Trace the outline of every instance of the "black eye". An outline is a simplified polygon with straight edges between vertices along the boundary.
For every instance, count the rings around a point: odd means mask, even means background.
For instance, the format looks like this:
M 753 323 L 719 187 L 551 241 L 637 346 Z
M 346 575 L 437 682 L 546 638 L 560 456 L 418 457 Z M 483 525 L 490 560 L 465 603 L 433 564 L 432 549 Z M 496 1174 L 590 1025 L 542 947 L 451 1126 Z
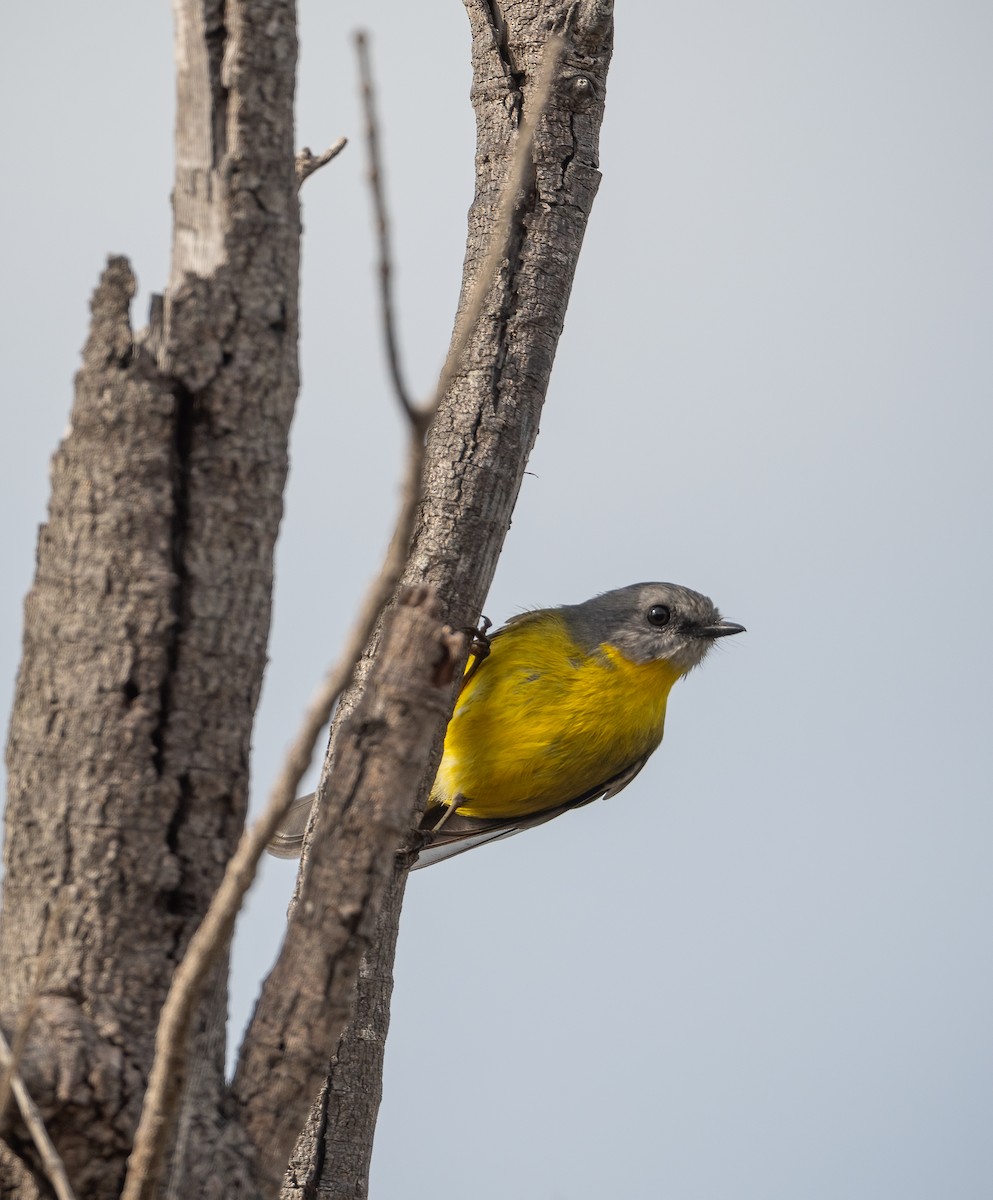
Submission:
M 650 624 L 657 627 L 662 627 L 668 624 L 671 618 L 671 612 L 668 606 L 662 605 L 654 605 L 647 611 L 647 618 Z

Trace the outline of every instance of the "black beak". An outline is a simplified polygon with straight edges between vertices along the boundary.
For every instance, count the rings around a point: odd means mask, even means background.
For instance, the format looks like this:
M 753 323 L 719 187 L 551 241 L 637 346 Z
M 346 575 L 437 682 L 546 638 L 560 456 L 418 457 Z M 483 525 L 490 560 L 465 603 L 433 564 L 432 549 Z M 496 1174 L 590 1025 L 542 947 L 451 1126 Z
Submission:
M 719 624 L 701 627 L 697 632 L 700 637 L 706 638 L 711 640 L 736 634 L 746 631 L 744 626 L 734 623 L 725 621 L 721 621 Z

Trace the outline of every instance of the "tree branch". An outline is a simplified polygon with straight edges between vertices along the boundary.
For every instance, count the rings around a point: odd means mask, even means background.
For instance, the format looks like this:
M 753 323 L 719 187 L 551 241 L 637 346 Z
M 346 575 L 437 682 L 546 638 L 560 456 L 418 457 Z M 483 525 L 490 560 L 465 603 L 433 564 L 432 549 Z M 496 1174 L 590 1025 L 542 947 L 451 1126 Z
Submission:
M 0 1064 L 4 1069 L 4 1082 L 8 1083 L 25 1124 L 38 1151 L 42 1168 L 59 1200 L 75 1200 L 75 1195 L 70 1184 L 63 1162 L 49 1136 L 39 1109 L 33 1100 L 18 1070 L 15 1056 L 2 1033 L 0 1031 Z
M 526 3 L 509 12 L 504 36 L 492 29 L 490 4 L 470 0 L 468 7 L 473 32 L 474 100 L 478 129 L 476 196 L 471 212 L 460 311 L 438 393 L 445 395 L 427 438 L 423 496 L 404 580 L 430 580 L 437 588 L 448 624 L 457 629 L 474 624 L 494 569 L 533 440 L 587 219 L 597 188 L 596 150 L 612 36 L 610 5 L 602 0 L 556 7 L 569 14 L 563 58 L 553 78 L 547 112 L 536 124 L 533 150 L 519 134 L 520 114 L 535 118 L 538 69 L 550 34 L 548 6 Z M 282 1197 L 311 1197 L 317 1177 L 322 1197 L 365 1196 L 388 1016 L 389 982 L 405 873 L 395 875 L 360 975 L 357 1014 L 338 1044 L 330 1080 L 296 1149 Z M 374 638 L 359 665 L 356 682 L 338 705 L 336 730 L 352 709 L 378 648 Z M 520 191 L 505 187 L 517 154 L 523 155 Z M 329 766 L 327 761 L 320 791 L 322 805 Z M 499 251 L 494 250 L 494 230 L 499 230 Z
M 423 438 L 455 372 L 481 314 L 488 289 L 492 287 L 508 247 L 515 198 L 519 195 L 529 158 L 537 118 L 546 106 L 562 46 L 561 39 L 551 40 L 538 84 L 535 112 L 518 135 L 489 247 L 464 310 L 433 394 L 422 408 L 414 405 L 401 387 L 400 357 L 393 322 L 391 253 L 388 238 L 388 213 L 381 173 L 375 166 L 368 176 L 377 215 L 382 287 L 381 319 L 392 362 L 396 368 L 392 378 L 398 403 L 409 422 L 411 436 L 404 493 L 405 500 L 376 592 L 381 609 L 394 593 L 404 567 L 420 496 L 420 481 L 425 452 Z M 363 94 L 366 100 L 370 160 L 377 162 L 378 127 L 367 45 L 363 35 L 357 35 L 363 78 Z M 347 681 L 347 677 L 335 692 L 324 686 L 312 708 L 316 719 L 307 721 L 297 740 L 295 754 L 301 756 L 312 732 L 313 742 L 330 717 L 334 702 Z M 278 856 L 290 857 L 299 852 L 306 834 L 296 832 L 298 821 L 294 819 L 289 830 L 270 847 Z M 354 650 L 349 677 L 375 628 L 375 621 L 363 630 L 362 641 L 349 643 Z M 290 774 L 296 789 L 310 763 L 314 742 L 306 750 L 306 762 L 300 757 L 299 774 Z
M 379 249 L 379 275 L 382 324 L 391 378 L 395 395 L 408 420 L 415 429 L 419 427 L 422 438 L 427 428 L 426 414 L 418 410 L 407 388 L 402 369 L 395 324 L 392 294 L 392 258 L 390 246 L 390 226 L 383 180 L 383 168 L 379 151 L 379 131 L 367 35 L 360 31 L 354 38 L 360 77 L 360 91 L 365 117 L 365 133 L 369 164 L 368 177 L 376 221 L 376 230 Z

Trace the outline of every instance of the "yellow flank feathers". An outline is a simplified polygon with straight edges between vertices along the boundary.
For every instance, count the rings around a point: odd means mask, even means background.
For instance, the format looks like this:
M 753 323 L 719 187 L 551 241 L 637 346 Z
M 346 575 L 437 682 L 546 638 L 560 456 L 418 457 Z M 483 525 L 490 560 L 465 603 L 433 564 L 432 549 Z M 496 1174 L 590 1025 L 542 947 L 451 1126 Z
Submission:
M 432 804 L 450 805 L 458 799 L 460 816 L 489 819 L 528 816 L 574 800 L 650 754 L 662 740 L 667 696 L 682 672 L 665 658 L 637 664 L 606 643 L 587 654 L 573 639 L 560 610 L 545 610 L 520 617 L 493 638 L 490 655 L 464 687 L 447 730 L 443 757 L 431 796 Z

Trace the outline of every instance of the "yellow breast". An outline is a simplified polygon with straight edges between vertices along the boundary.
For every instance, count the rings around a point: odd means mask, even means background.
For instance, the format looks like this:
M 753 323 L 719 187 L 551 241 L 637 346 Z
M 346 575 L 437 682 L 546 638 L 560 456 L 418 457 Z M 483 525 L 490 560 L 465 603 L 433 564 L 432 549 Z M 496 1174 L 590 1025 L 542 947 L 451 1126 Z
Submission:
M 458 814 L 478 818 L 507 818 L 539 812 L 568 802 L 611 779 L 656 748 L 662 738 L 667 695 L 680 673 L 665 660 L 637 665 L 606 644 L 588 656 L 571 639 L 564 621 L 555 611 L 523 616 L 493 638 L 490 654 L 463 689 L 446 733 L 444 752 L 431 796 L 432 802 L 449 804 L 459 798 Z

